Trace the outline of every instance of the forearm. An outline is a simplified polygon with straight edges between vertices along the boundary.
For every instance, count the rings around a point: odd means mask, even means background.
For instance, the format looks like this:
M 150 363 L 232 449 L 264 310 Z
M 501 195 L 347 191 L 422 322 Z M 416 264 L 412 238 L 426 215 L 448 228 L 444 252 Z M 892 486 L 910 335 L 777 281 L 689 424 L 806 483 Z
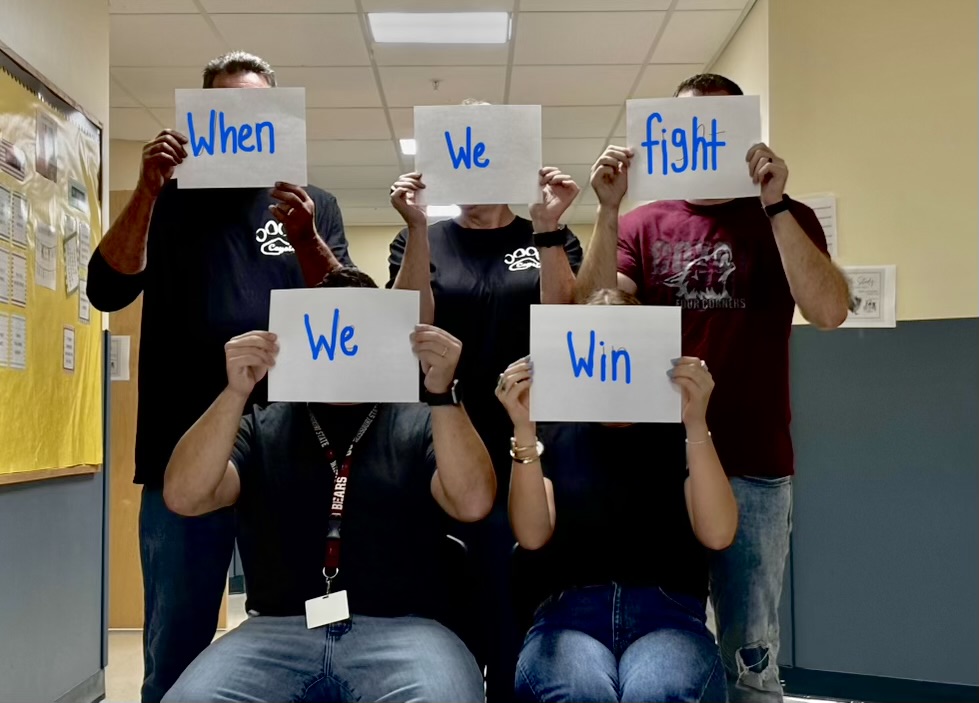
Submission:
M 838 327 L 847 318 L 849 293 L 846 278 L 827 256 L 816 247 L 790 212 L 784 212 L 773 217 L 772 224 L 776 242 L 791 293 L 805 318 L 818 328 L 831 329 Z
M 720 462 L 712 441 L 708 440 L 707 428 L 689 430 L 688 435 L 687 456 L 689 475 L 689 500 L 692 524 L 698 540 L 708 548 L 718 550 L 728 547 L 733 541 L 737 528 L 738 515 L 736 502 L 729 481 Z
M 321 283 L 326 275 L 342 266 L 330 248 L 320 236 L 315 233 L 302 237 L 290 237 L 289 239 L 296 253 L 305 283 L 309 287 L 316 287 Z
M 509 494 L 509 515 L 514 534 L 518 542 L 524 549 L 535 550 L 544 546 L 550 539 L 553 533 L 554 521 L 548 502 L 545 482 L 540 459 L 529 463 L 512 461 Z M 514 441 L 518 447 L 527 447 L 534 446 L 537 440 L 536 427 L 533 423 L 526 427 L 517 427 L 514 431 Z
M 564 248 L 559 246 L 540 248 L 541 271 L 540 282 L 542 304 L 570 304 L 574 302 L 576 279 Z
M 409 226 L 406 239 L 404 255 L 397 275 L 393 285 L 393 289 L 410 290 L 416 290 L 420 292 L 420 323 L 425 324 L 434 324 L 434 297 L 431 285 L 431 259 L 427 225 L 423 226 Z
M 440 494 L 443 499 L 439 501 L 451 516 L 463 522 L 476 522 L 490 513 L 496 496 L 496 476 L 489 454 L 462 405 L 431 407 L 433 441 L 436 458 L 437 474 L 436 498 Z
M 575 298 L 580 302 L 599 289 L 617 289 L 617 257 L 619 208 L 599 205 L 594 232 L 584 256 L 583 262 L 578 274 L 575 289 Z
M 137 187 L 120 214 L 99 243 L 99 249 L 103 257 L 112 269 L 120 273 L 131 275 L 139 273 L 145 269 L 148 231 L 156 201 L 156 197 Z
M 171 510 L 181 515 L 199 515 L 221 507 L 217 498 L 218 490 L 225 476 L 247 397 L 226 388 L 178 442 L 167 466 L 164 482 L 164 500 Z

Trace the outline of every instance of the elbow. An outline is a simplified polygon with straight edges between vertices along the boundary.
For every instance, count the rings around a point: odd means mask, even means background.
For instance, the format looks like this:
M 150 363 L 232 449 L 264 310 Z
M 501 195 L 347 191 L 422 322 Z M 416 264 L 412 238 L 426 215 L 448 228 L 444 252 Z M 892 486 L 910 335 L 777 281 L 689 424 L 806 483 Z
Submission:
M 456 516 L 459 521 L 467 523 L 474 523 L 482 520 L 488 516 L 492 510 L 494 504 L 496 492 L 495 479 L 494 474 L 492 484 L 471 497 L 462 505 L 460 505 Z
M 551 535 L 542 533 L 537 535 L 529 534 L 521 534 L 515 531 L 517 540 L 519 547 L 528 551 L 536 551 L 546 546 L 550 539 Z
M 163 498 L 167 509 L 176 514 L 185 517 L 194 517 L 204 514 L 200 502 L 195 500 L 188 492 L 179 485 L 179 481 L 174 479 L 169 465 L 164 476 Z
M 831 331 L 836 329 L 844 323 L 848 316 L 848 309 L 846 305 L 839 305 L 828 311 L 817 319 L 811 320 L 812 324 L 818 329 L 822 331 Z
M 737 516 L 736 515 L 723 525 L 718 525 L 714 529 L 698 531 L 697 538 L 704 547 L 713 551 L 723 551 L 732 545 L 736 536 L 737 530 Z

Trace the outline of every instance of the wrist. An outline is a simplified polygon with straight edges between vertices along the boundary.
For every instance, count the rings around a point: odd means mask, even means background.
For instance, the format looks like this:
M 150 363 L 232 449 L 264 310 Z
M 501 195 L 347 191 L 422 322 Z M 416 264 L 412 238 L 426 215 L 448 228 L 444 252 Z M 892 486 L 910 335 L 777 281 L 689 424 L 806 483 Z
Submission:
M 760 198 L 763 209 L 780 203 L 787 199 L 786 195 L 782 192 L 777 194 L 763 194 Z
M 240 404 L 244 408 L 251 394 L 251 390 L 247 391 L 235 388 L 229 384 L 223 393 L 229 400 Z
M 133 192 L 133 198 L 149 203 L 154 203 L 160 193 L 153 191 L 145 182 L 141 175 Z
M 558 230 L 560 225 L 558 219 L 546 218 L 532 218 L 532 222 L 534 233 L 543 233 L 552 232 Z
M 706 439 L 710 436 L 709 429 L 705 420 L 686 423 L 685 424 L 687 439 L 692 442 L 699 442 Z
M 596 214 L 599 216 L 618 218 L 620 207 L 620 201 L 612 202 L 602 202 L 600 199 Z
M 536 423 L 530 421 L 518 423 L 514 425 L 514 439 L 517 445 L 522 446 L 532 446 L 537 440 Z

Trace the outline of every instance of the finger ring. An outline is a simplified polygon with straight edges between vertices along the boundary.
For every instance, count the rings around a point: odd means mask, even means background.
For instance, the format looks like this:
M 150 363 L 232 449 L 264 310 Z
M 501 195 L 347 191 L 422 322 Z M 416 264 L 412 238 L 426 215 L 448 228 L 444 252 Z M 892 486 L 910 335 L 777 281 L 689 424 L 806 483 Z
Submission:
M 448 350 L 448 346 L 444 347 L 441 353 L 441 357 L 443 358 L 445 357 Z
M 291 217 L 293 213 L 295 208 L 290 208 L 287 213 L 288 214 L 286 215 Z

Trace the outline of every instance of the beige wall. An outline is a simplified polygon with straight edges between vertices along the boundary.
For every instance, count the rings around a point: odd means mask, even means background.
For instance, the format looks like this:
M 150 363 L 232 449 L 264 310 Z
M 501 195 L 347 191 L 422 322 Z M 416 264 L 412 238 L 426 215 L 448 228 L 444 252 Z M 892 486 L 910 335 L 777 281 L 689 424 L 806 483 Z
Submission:
M 742 89 L 746 95 L 760 95 L 762 118 L 762 140 L 768 143 L 769 137 L 769 0 L 757 0 L 726 48 L 710 68 L 711 72 L 721 74 L 736 82 Z
M 111 168 L 110 191 L 131 191 L 135 187 L 139 173 L 143 142 L 123 140 L 110 140 L 110 160 Z

